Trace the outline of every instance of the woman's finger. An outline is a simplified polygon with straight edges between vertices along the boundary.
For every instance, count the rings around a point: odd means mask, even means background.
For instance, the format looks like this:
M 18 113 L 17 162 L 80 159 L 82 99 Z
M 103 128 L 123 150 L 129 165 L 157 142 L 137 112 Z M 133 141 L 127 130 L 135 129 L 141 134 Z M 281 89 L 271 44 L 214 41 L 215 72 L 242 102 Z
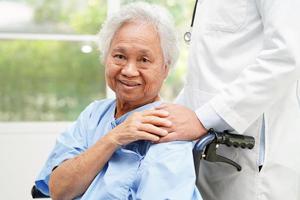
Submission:
M 149 133 L 144 131 L 138 131 L 137 134 L 136 138 L 138 138 L 138 140 L 144 140 L 154 142 L 158 142 L 160 138 L 159 136 L 152 134 Z
M 164 136 L 166 136 L 168 133 L 168 131 L 162 128 L 157 127 L 151 124 L 144 124 L 144 123 L 140 125 L 138 129 L 140 130 L 138 131 L 143 131 L 149 133 L 149 134 L 153 134 L 161 137 Z
M 168 128 L 172 126 L 172 122 L 169 120 L 168 119 L 155 116 L 148 116 L 144 117 L 141 121 L 142 123 L 146 123 L 161 127 L 165 127 Z

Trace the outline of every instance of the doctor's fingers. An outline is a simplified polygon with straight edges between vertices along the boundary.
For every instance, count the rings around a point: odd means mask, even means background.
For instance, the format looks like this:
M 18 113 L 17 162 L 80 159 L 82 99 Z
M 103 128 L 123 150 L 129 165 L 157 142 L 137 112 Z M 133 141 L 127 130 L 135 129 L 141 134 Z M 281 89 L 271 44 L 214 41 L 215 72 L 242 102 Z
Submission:
M 176 104 L 170 103 L 163 103 L 159 105 L 160 106 L 155 107 L 155 110 L 165 110 L 166 111 L 168 109 L 172 109 L 172 107 L 176 106 Z
M 168 134 L 168 131 L 162 128 L 155 126 L 151 124 L 147 124 L 143 123 L 139 125 L 138 129 L 139 131 L 143 131 L 153 135 L 156 135 L 160 137 L 165 136 Z
M 144 116 L 152 116 L 163 117 L 161 118 L 167 117 L 169 116 L 169 112 L 164 110 L 144 110 L 146 111 L 142 111 L 141 114 Z
M 169 120 L 168 119 L 155 116 L 147 116 L 143 117 L 141 121 L 142 123 L 146 123 L 161 127 L 170 128 L 172 126 L 172 122 Z

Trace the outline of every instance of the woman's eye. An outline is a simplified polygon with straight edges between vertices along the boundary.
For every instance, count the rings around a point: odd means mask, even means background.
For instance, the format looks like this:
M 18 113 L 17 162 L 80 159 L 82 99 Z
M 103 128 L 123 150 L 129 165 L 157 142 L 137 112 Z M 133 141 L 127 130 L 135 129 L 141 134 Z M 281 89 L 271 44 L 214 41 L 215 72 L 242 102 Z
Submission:
M 145 62 L 149 62 L 150 61 L 146 58 L 142 58 L 142 62 L 147 63 Z
M 120 54 L 117 54 L 113 56 L 114 58 L 119 59 L 125 59 L 125 56 L 124 56 Z

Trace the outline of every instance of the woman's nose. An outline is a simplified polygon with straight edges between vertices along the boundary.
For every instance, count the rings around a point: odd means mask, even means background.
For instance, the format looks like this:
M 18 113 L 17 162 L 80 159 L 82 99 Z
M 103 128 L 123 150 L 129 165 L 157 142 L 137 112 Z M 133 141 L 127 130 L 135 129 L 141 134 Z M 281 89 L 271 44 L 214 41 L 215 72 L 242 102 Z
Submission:
M 136 63 L 134 62 L 128 62 L 123 68 L 121 72 L 123 76 L 124 74 L 124 76 L 131 77 L 138 76 L 139 74 Z

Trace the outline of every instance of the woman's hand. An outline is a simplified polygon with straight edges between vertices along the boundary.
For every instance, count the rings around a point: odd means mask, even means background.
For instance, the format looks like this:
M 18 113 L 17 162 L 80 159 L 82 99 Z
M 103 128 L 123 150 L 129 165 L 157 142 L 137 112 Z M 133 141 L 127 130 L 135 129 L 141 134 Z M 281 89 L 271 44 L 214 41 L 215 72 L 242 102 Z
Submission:
M 122 145 L 126 145 L 132 142 L 139 140 L 145 140 L 153 142 L 157 142 L 162 137 L 166 136 L 169 132 L 161 127 L 168 128 L 172 126 L 172 122 L 165 118 L 169 116 L 169 112 L 162 110 L 149 110 L 141 112 L 135 112 L 122 123 L 109 132 L 107 136 L 116 144 L 120 146 Z

